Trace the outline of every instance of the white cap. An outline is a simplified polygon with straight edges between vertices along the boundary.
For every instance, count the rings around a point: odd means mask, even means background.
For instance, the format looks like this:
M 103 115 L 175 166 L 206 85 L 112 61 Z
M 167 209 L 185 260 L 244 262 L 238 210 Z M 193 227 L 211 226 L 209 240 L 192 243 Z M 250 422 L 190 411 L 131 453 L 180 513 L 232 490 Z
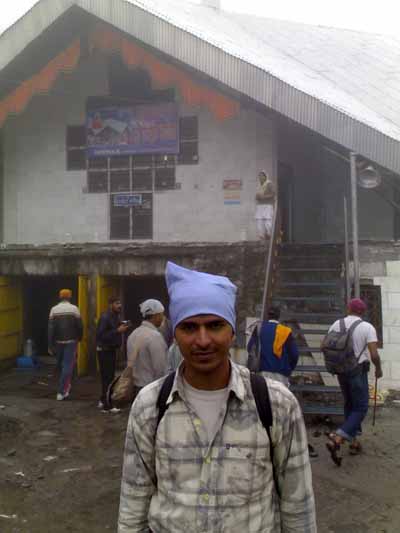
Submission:
M 150 315 L 154 315 L 159 313 L 163 313 L 165 309 L 164 308 L 163 304 L 159 301 L 154 299 L 149 299 L 140 304 L 140 310 L 143 317 Z

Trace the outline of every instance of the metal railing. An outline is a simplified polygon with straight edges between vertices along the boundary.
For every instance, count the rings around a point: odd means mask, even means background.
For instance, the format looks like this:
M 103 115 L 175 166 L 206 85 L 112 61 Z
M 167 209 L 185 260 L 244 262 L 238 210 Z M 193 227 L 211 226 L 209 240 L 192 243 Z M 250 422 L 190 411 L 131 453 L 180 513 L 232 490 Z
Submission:
M 277 247 L 280 241 L 281 236 L 280 233 L 280 223 L 278 199 L 276 194 L 274 205 L 273 221 L 269 247 L 266 266 L 266 271 L 263 294 L 262 307 L 261 320 L 265 320 L 267 316 L 269 306 L 271 305 L 271 301 L 274 278 L 274 272 L 276 267 Z
M 344 264 L 345 286 L 345 304 L 351 297 L 351 290 L 350 267 L 350 251 L 349 238 L 348 215 L 348 209 L 347 200 L 344 196 L 344 250 L 345 260 Z

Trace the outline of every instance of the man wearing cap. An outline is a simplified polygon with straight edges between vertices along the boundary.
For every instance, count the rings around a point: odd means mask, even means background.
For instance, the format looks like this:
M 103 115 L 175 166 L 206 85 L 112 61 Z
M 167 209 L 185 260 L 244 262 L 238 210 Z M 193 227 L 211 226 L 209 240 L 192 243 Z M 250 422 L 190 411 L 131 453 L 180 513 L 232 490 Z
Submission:
M 143 387 L 165 375 L 167 370 L 167 352 L 168 348 L 163 336 L 158 329 L 163 322 L 165 309 L 161 302 L 154 299 L 150 299 L 140 304 L 140 309 L 143 319 L 141 325 L 132 332 L 128 338 L 127 345 L 127 354 L 128 366 L 132 367 L 135 384 L 139 390 Z
M 366 305 L 363 300 L 357 298 L 349 301 L 348 306 L 348 315 L 343 319 L 347 331 L 355 322 L 359 322 L 353 331 L 352 336 L 354 354 L 358 360 L 358 368 L 349 374 L 338 374 L 338 379 L 344 399 L 345 422 L 334 432 L 330 434 L 327 446 L 331 453 L 336 453 L 344 442 L 348 442 L 350 446 L 350 454 L 355 455 L 361 453 L 361 443 L 357 437 L 362 433 L 361 425 L 368 411 L 369 399 L 368 374 L 370 365 L 369 356 L 375 367 L 375 375 L 378 380 L 382 375 L 381 362 L 377 347 L 377 334 L 373 325 L 361 319 L 367 310 Z M 338 320 L 330 327 L 329 331 L 340 331 L 340 320 Z
M 62 401 L 70 395 L 72 377 L 76 360 L 77 346 L 83 335 L 83 325 L 79 310 L 77 306 L 71 304 L 72 292 L 70 289 L 62 289 L 59 293 L 60 303 L 50 309 L 48 328 L 48 345 L 49 353 L 56 355 L 58 364 L 60 371 L 60 376 L 57 396 L 57 400 Z
M 316 533 L 314 502 L 305 428 L 299 405 L 289 390 L 280 383 L 264 378 L 268 386 L 273 422 L 270 431 L 273 448 L 271 453 L 269 438 L 260 420 L 250 382 L 250 373 L 247 369 L 232 362 L 229 357 L 229 349 L 232 343 L 236 326 L 235 306 L 236 288 L 227 278 L 193 271 L 168 263 L 166 277 L 170 300 L 170 315 L 176 340 L 183 355 L 183 361 L 173 376 L 173 384 L 165 405 L 164 415 L 159 421 L 157 404 L 161 389 L 170 378 L 161 379 L 142 389 L 132 407 L 127 429 L 118 528 L 119 533 L 138 533 L 150 530 L 154 533 L 242 532 L 263 533 Z

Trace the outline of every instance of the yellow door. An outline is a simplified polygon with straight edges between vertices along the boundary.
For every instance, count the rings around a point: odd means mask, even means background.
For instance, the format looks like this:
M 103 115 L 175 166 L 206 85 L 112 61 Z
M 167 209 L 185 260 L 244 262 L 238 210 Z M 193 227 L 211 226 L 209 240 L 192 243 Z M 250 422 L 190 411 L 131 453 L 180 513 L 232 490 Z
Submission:
M 17 278 L 5 277 L 0 277 L 0 361 L 13 358 L 22 354 L 22 326 L 23 318 L 22 307 L 23 303 L 21 282 Z
M 100 276 L 100 274 L 97 278 L 97 310 L 96 315 L 97 321 L 105 310 L 106 311 L 109 305 L 109 298 L 113 296 L 120 297 L 120 282 L 118 278 L 112 277 Z
M 79 376 L 87 374 L 89 369 L 88 335 L 89 318 L 88 305 L 88 276 L 79 276 L 78 281 L 78 305 L 81 315 L 83 323 L 83 335 L 81 343 L 80 341 L 78 352 L 77 369 Z

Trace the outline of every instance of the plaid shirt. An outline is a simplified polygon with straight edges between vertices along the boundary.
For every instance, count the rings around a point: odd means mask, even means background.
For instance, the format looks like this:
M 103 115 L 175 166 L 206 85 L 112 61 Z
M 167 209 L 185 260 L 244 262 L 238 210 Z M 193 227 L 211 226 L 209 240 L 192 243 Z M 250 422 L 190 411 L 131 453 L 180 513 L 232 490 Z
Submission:
M 267 434 L 259 419 L 250 385 L 249 370 L 231 362 L 230 394 L 228 402 L 220 412 L 219 425 L 214 439 L 209 442 L 205 428 L 186 400 L 180 367 L 177 372 L 172 390 L 168 400 L 169 406 L 156 433 L 157 412 L 156 403 L 163 379 L 157 381 L 142 389 L 132 407 L 127 430 L 119 516 L 118 533 L 131 533 L 148 532 L 149 528 L 156 533 L 204 532 L 211 533 L 316 533 L 315 513 L 311 471 L 309 462 L 306 433 L 301 411 L 296 399 L 282 384 L 267 379 L 273 415 L 272 440 L 274 444 L 273 456 L 281 495 L 280 503 L 275 489 Z

